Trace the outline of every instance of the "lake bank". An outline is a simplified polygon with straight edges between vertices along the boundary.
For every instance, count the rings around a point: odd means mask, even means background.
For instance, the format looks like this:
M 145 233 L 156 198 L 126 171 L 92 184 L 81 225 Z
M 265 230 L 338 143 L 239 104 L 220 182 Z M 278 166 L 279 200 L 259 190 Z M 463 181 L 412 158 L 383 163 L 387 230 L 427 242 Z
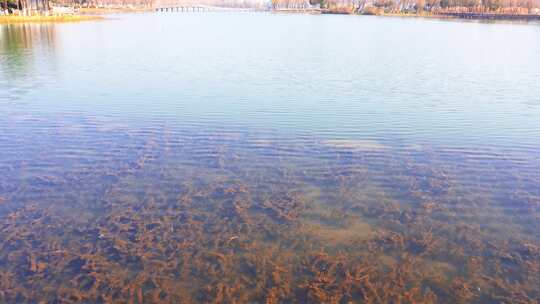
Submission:
M 151 12 L 155 9 L 151 8 L 139 8 L 127 7 L 105 8 L 93 8 L 87 7 L 89 8 L 79 8 L 78 10 L 78 14 L 83 15 L 95 15 L 114 14 L 135 13 L 150 12 Z
M 383 13 L 381 14 L 361 14 L 364 15 L 371 15 L 393 17 L 409 17 L 424 18 L 447 19 L 476 20 L 482 20 L 489 21 L 487 20 L 514 21 L 540 21 L 540 15 L 526 14 L 514 14 L 492 13 Z
M 345 15 L 379 16 L 388 17 L 406 17 L 446 19 L 480 20 L 521 21 L 540 21 L 540 14 L 518 14 L 487 12 L 483 13 L 467 12 L 422 12 L 416 13 L 412 12 L 408 13 L 387 13 L 379 9 L 368 9 L 361 11 L 357 11 L 350 9 L 326 9 L 308 8 L 306 9 L 272 9 L 268 11 L 273 13 L 302 14 L 322 14 Z M 101 15 L 112 14 L 123 14 L 153 12 L 156 8 L 142 7 L 125 7 L 103 8 L 81 8 L 75 8 L 74 14 L 60 14 L 47 16 L 43 15 L 24 16 L 20 15 L 0 15 L 0 24 L 27 23 L 60 22 L 74 22 L 104 19 Z
M 103 7 L 100 8 L 96 7 L 62 7 L 58 8 L 52 8 L 50 12 L 40 14 L 36 13 L 26 16 L 20 12 L 9 15 L 0 15 L 0 24 L 29 23 L 75 22 L 96 20 L 100 20 L 104 19 L 103 15 L 118 14 L 140 13 L 153 11 L 153 8 L 145 7 L 111 7 L 107 8 Z
M 435 14 L 434 17 L 454 18 L 459 19 L 464 19 L 487 20 L 507 20 L 528 21 L 533 21 L 537 20 L 540 21 L 540 15 L 530 14 L 518 14 L 496 13 L 442 13 L 438 14 Z
M 292 14 L 296 13 L 309 14 L 347 15 L 375 16 L 390 17 L 406 17 L 425 18 L 448 19 L 478 20 L 525 21 L 540 21 L 540 15 L 536 14 L 520 14 L 498 13 L 492 13 L 488 12 L 484 13 L 457 13 L 447 12 L 441 13 L 437 12 L 433 13 L 429 12 L 413 13 L 387 13 L 380 11 L 372 10 L 368 10 L 360 12 L 356 11 L 341 9 L 281 9 L 277 10 L 272 10 L 272 12 L 279 13 L 287 13 Z
M 77 22 L 95 20 L 100 20 L 105 18 L 97 15 L 65 15 L 43 16 L 38 15 L 32 16 L 28 16 L 10 15 L 8 16 L 0 16 L 0 24 L 5 24 L 28 23 L 34 23 L 67 22 Z

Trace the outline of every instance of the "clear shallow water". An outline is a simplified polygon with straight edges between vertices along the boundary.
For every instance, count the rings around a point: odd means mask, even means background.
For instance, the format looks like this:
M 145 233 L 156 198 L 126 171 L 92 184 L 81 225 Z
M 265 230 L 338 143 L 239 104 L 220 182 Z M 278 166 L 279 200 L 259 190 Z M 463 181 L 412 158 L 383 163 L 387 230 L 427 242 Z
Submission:
M 372 17 L 212 13 L 117 16 L 105 21 L 74 24 L 0 26 L 0 211 L 0 299 L 7 302 L 141 302 L 370 303 L 420 302 L 537 303 L 540 280 L 540 88 L 540 28 L 538 24 L 482 23 Z

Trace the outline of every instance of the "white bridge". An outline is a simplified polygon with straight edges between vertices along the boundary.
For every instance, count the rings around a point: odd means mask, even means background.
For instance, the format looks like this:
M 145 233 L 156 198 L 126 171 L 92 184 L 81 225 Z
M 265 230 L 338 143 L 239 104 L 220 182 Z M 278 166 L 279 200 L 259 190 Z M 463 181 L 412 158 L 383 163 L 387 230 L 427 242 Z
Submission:
M 266 9 L 244 8 L 235 8 L 221 7 L 201 5 L 167 5 L 161 6 L 155 8 L 155 12 L 201 12 L 224 11 L 230 11 L 239 12 L 237 11 L 247 12 L 266 11 Z

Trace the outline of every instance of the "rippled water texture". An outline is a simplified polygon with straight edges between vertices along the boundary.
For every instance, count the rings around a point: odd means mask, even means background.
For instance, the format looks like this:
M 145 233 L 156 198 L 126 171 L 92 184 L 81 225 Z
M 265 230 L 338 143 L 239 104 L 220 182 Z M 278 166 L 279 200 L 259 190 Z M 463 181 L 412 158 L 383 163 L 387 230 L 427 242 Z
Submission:
M 372 17 L 291 15 L 253 13 L 162 14 L 118 15 L 102 22 L 0 26 L 0 302 L 13 303 L 396 303 L 538 303 L 540 297 L 540 28 L 539 24 L 485 23 Z

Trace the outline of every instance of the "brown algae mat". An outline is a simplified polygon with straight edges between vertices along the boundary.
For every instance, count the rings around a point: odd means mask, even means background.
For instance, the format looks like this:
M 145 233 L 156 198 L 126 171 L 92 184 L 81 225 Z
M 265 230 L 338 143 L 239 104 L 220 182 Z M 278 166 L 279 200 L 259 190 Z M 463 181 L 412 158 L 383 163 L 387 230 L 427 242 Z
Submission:
M 525 191 L 513 192 L 510 197 L 528 212 L 530 221 L 516 226 L 510 224 L 523 215 L 508 215 L 495 206 L 490 198 L 477 193 L 478 186 L 470 180 L 464 181 L 459 168 L 426 148 L 422 152 L 398 153 L 389 146 L 379 150 L 380 144 L 360 144 L 326 142 L 316 149 L 332 158 L 291 161 L 285 155 L 273 158 L 272 165 L 260 166 L 269 161 L 255 152 L 261 145 L 244 148 L 255 141 L 232 138 L 225 144 L 215 141 L 227 137 L 217 132 L 203 140 L 179 139 L 165 131 L 154 135 L 130 137 L 130 145 L 115 144 L 127 139 L 121 132 L 108 148 L 128 157 L 113 157 L 97 162 L 81 162 L 67 170 L 54 171 L 50 174 L 17 175 L 27 164 L 14 162 L 0 182 L 0 302 L 13 303 L 302 303 L 537 303 L 540 299 L 540 242 L 523 231 L 528 224 L 537 230 L 540 211 L 540 195 Z M 487 216 L 498 217 L 503 227 L 478 224 Z M 368 153 L 384 153 L 387 161 L 375 165 Z M 47 144 L 47 137 L 34 143 L 42 148 Z M 522 182 L 538 180 L 536 176 L 521 177 Z M 74 136 L 56 132 L 70 141 Z M 95 133 L 80 136 L 92 139 Z

